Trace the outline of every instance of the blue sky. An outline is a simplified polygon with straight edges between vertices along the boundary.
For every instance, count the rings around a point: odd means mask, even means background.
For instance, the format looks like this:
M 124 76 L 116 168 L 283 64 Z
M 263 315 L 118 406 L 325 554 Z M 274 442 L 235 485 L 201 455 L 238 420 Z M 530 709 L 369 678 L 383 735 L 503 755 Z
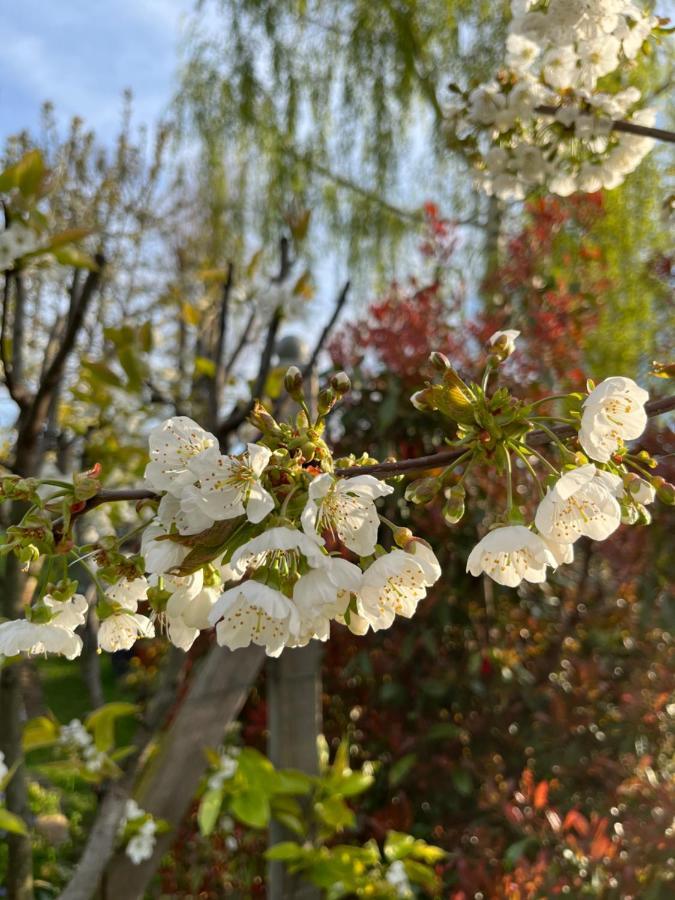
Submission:
M 59 120 L 64 123 L 73 115 L 78 114 L 106 141 L 113 137 L 120 119 L 121 95 L 126 87 L 134 90 L 135 121 L 153 124 L 168 104 L 174 87 L 180 37 L 184 21 L 193 4 L 193 0 L 4 0 L 0 5 L 0 30 L 3 40 L 3 49 L 0 59 L 0 141 L 13 131 L 37 125 L 41 103 L 45 100 L 54 102 Z

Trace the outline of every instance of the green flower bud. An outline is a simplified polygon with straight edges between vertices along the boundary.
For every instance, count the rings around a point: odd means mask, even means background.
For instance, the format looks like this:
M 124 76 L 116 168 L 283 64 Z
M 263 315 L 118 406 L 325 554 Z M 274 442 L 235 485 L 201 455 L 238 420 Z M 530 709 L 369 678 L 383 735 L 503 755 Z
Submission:
M 318 409 L 319 415 L 325 415 L 331 411 L 337 401 L 337 396 L 335 391 L 330 387 L 324 389 L 319 393 L 318 400 Z
M 429 361 L 433 368 L 441 373 L 445 373 L 447 370 L 452 368 L 451 364 L 447 357 L 442 353 L 434 350 L 429 357 Z
M 405 499 L 416 504 L 426 504 L 433 500 L 438 493 L 441 487 L 441 483 L 440 479 L 433 477 L 426 477 L 412 482 L 406 487 L 405 494 Z
M 465 510 L 465 490 L 462 484 L 453 486 L 449 489 L 446 489 L 445 494 L 447 501 L 442 510 L 442 515 L 447 525 L 456 525 L 463 517 Z
M 299 368 L 295 366 L 290 366 L 287 370 L 284 377 L 284 386 L 287 392 L 293 399 L 298 400 L 302 399 L 303 377 Z
M 330 385 L 333 389 L 340 397 L 343 396 L 351 390 L 351 382 L 346 373 L 341 371 L 333 375 L 330 380 Z

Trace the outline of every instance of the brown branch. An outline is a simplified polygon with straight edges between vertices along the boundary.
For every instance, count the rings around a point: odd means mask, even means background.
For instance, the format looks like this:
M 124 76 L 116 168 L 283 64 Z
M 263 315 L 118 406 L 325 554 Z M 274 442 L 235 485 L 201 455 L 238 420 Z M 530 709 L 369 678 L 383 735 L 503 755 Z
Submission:
M 229 301 L 233 283 L 234 271 L 233 263 L 229 262 L 226 279 L 223 285 L 220 307 L 218 313 L 218 323 L 216 341 L 213 356 L 215 368 L 213 380 L 209 394 L 209 412 L 210 424 L 214 427 L 217 423 L 226 381 L 226 371 L 223 358 L 225 348 L 229 315 Z
M 353 477 L 364 474 L 391 476 L 408 472 L 440 467 L 458 458 L 465 452 L 467 448 L 439 451 L 435 454 L 403 460 L 364 466 L 356 466 L 339 469 L 335 471 L 336 477 Z M 122 489 L 120 490 L 102 490 L 86 502 L 81 514 L 106 502 L 137 501 L 146 499 L 159 500 L 161 495 L 147 489 Z M 645 408 L 650 419 L 675 409 L 675 395 L 648 402 Z M 551 438 L 546 432 L 538 430 L 530 433 L 527 442 L 531 447 L 544 446 L 551 442 Z M 573 426 L 565 425 L 552 428 L 553 433 L 562 440 L 574 436 L 577 432 Z
M 89 272 L 82 288 L 77 294 L 71 293 L 71 303 L 66 324 L 61 342 L 53 358 L 42 376 L 34 397 L 23 407 L 18 426 L 18 433 L 16 445 L 16 460 L 30 472 L 34 467 L 34 455 L 37 440 L 47 417 L 52 396 L 57 389 L 66 363 L 72 351 L 93 297 L 100 284 L 102 272 L 105 262 L 104 257 L 100 254 L 96 257 L 97 269 Z
M 243 424 L 253 408 L 256 400 L 260 398 L 263 392 L 271 366 L 271 362 L 277 335 L 284 313 L 283 308 L 279 307 L 274 312 L 269 323 L 266 338 L 261 357 L 257 376 L 248 402 L 243 406 L 234 410 L 227 419 L 214 429 L 217 437 L 222 444 L 230 434 Z M 278 276 L 274 279 L 274 283 L 281 284 L 288 278 L 292 265 L 289 240 L 283 236 L 280 241 L 280 268 Z
M 17 384 L 11 364 L 7 356 L 7 335 L 9 319 L 9 313 L 12 273 L 7 270 L 4 274 L 4 283 L 0 332 L 0 361 L 3 367 L 3 379 L 11 398 L 16 402 L 20 409 L 24 409 L 29 403 L 30 397 L 25 385 Z
M 319 355 L 334 327 L 347 299 L 351 281 L 347 281 L 341 291 L 336 300 L 331 317 L 322 332 L 317 342 L 309 360 L 303 369 L 303 376 L 308 377 L 315 365 Z
M 667 130 L 656 128 L 622 120 L 612 120 L 612 130 L 652 138 L 666 142 L 675 143 L 675 132 Z M 536 112 L 546 115 L 555 116 L 562 107 L 551 106 L 547 105 L 540 105 L 535 108 Z

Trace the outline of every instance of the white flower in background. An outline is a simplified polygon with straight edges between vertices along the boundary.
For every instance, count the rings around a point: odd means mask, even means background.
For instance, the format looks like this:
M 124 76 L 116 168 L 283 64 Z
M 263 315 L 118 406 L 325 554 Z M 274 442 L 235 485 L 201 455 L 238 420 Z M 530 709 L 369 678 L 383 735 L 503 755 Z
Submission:
M 368 556 L 374 552 L 380 523 L 375 503 L 376 499 L 392 493 L 394 488 L 369 474 L 347 479 L 336 479 L 333 475 L 326 473 L 315 477 L 309 487 L 308 500 L 301 517 L 303 531 L 314 538 L 328 531 L 336 537 L 349 549 L 360 556 Z
M 12 268 L 15 261 L 25 255 L 38 249 L 40 242 L 36 233 L 31 229 L 21 223 L 16 222 L 0 233 L 0 271 L 5 271 Z
M 210 447 L 217 447 L 217 439 L 188 417 L 178 416 L 165 421 L 150 432 L 149 439 L 150 460 L 145 471 L 145 479 L 155 491 L 166 491 L 180 497 L 184 488 L 195 481 L 195 477 L 188 467 L 188 463 L 193 460 Z
M 82 642 L 79 636 L 74 634 L 74 630 L 85 622 L 88 605 L 86 598 L 79 594 L 75 594 L 67 600 L 60 601 L 47 594 L 42 601 L 52 617 L 46 622 L 35 622 L 24 619 L 9 621 L 0 625 L 0 655 L 10 657 L 22 652 L 34 655 L 52 653 L 73 659 L 81 654 Z
M 2 782 L 8 774 L 9 770 L 5 762 L 4 752 L 0 751 L 0 782 Z
M 393 887 L 397 897 L 404 898 L 411 898 L 414 896 L 412 890 L 404 864 L 402 860 L 395 860 L 388 868 L 385 875 L 385 880 Z
M 515 352 L 515 342 L 522 332 L 515 330 L 505 330 L 494 332 L 488 340 L 488 345 L 503 361 Z
M 523 580 L 533 583 L 541 583 L 546 580 L 546 566 L 557 567 L 557 561 L 540 536 L 521 525 L 512 525 L 498 528 L 488 533 L 472 550 L 467 561 L 467 571 L 477 577 L 483 572 L 499 584 L 510 587 L 516 587 Z
M 78 719 L 72 719 L 69 724 L 60 727 L 58 738 L 58 743 L 66 745 L 73 745 L 80 748 L 84 748 L 88 746 L 92 743 L 93 739 L 92 735 L 87 731 L 82 722 Z
M 581 445 L 588 456 L 600 462 L 607 462 L 624 441 L 636 439 L 643 433 L 647 423 L 647 416 L 644 406 L 649 397 L 648 392 L 637 385 L 632 379 L 620 376 L 614 376 L 606 379 L 595 388 L 584 401 L 579 438 Z
M 220 790 L 225 782 L 231 779 L 236 773 L 238 766 L 238 759 L 237 759 L 239 748 L 233 747 L 220 751 L 217 767 L 208 780 L 207 785 L 210 790 Z M 234 825 L 233 821 L 231 828 L 225 828 L 221 820 L 221 828 L 231 831 Z
M 508 36 L 506 45 L 507 55 L 507 65 L 516 72 L 523 73 L 530 69 L 540 53 L 540 48 L 538 44 L 524 36 L 516 33 L 513 33 Z
M 595 86 L 599 78 L 615 70 L 619 63 L 619 53 L 621 45 L 618 39 L 612 35 L 605 35 L 595 39 L 578 43 L 579 55 L 579 85 L 591 91 Z
M 235 575 L 243 576 L 249 568 L 254 570 L 268 566 L 276 561 L 282 561 L 290 566 L 297 565 L 303 556 L 311 567 L 318 567 L 324 564 L 327 557 L 322 551 L 323 539 L 316 537 L 310 537 L 297 529 L 280 526 L 268 530 L 239 547 L 232 556 L 230 565 Z
M 126 845 L 125 852 L 133 864 L 137 865 L 146 860 L 151 858 L 153 853 L 156 842 L 156 834 L 157 826 L 153 819 L 149 819 L 141 825 L 137 833 L 132 836 Z
M 356 598 L 357 613 L 374 631 L 390 628 L 397 614 L 410 619 L 414 614 L 420 601 L 426 596 L 427 588 L 437 579 L 436 570 L 430 563 L 429 554 L 433 555 L 431 550 L 427 553 L 416 548 L 414 553 L 396 549 L 375 560 L 364 573 L 362 583 Z
M 542 74 L 547 84 L 555 89 L 565 89 L 575 86 L 577 79 L 577 55 L 573 47 L 568 45 L 553 48 L 546 53 L 543 58 Z
M 136 820 L 143 817 L 145 813 L 139 806 L 137 802 L 132 797 L 126 801 L 124 816 L 120 824 L 122 829 L 123 829 L 127 822 Z
M 288 646 L 305 646 L 311 639 L 327 640 L 330 633 L 330 620 L 343 616 L 349 605 L 352 593 L 358 592 L 362 582 L 363 574 L 359 567 L 339 557 L 325 557 L 325 563 L 319 568 L 313 569 L 301 577 L 294 586 L 293 601 L 299 614 L 300 622 L 297 636 L 289 639 Z
M 621 520 L 621 509 L 615 496 L 623 490 L 621 479 L 617 476 L 597 470 L 593 464 L 587 464 L 564 474 L 548 492 L 539 505 L 535 518 L 535 526 L 546 539 L 561 543 L 572 543 L 583 535 L 595 540 L 605 540 L 619 527 Z
M 190 548 L 171 540 L 158 540 L 158 538 L 165 536 L 168 532 L 162 525 L 155 521 L 146 527 L 142 535 L 140 552 L 143 557 L 146 571 L 155 574 L 162 574 L 180 566 L 190 551 Z
M 101 621 L 98 633 L 98 642 L 101 649 L 110 652 L 131 649 L 137 639 L 144 637 L 154 637 L 154 627 L 149 618 L 136 612 L 138 603 L 146 599 L 149 585 L 144 576 L 130 581 L 122 581 L 106 590 L 106 599 L 114 608 L 114 612 Z
M 299 617 L 294 604 L 281 592 L 256 581 L 248 580 L 224 592 L 209 613 L 209 623 L 216 626 L 216 637 L 219 645 L 228 647 L 233 650 L 248 646 L 252 643 L 264 647 L 268 656 L 279 656 L 291 635 L 296 635 L 299 627 Z
M 237 517 L 245 513 L 249 521 L 255 524 L 261 522 L 274 508 L 275 502 L 273 496 L 260 483 L 261 476 L 267 466 L 272 453 L 268 448 L 257 444 L 248 444 L 246 452 L 240 457 L 221 455 L 216 448 L 195 458 L 190 464 L 190 469 L 200 485 L 188 488 L 182 496 L 181 509 L 190 519 L 197 513 L 208 517 L 213 522 Z

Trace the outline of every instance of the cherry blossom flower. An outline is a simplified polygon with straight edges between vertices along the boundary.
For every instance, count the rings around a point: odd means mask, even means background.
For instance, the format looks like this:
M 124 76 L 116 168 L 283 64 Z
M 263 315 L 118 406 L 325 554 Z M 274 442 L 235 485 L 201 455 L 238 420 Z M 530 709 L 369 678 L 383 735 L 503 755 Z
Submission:
M 325 557 L 325 563 L 319 568 L 312 569 L 298 580 L 294 588 L 293 597 L 300 619 L 298 635 L 287 642 L 289 646 L 303 646 L 312 639 L 327 640 L 330 632 L 330 620 L 343 616 L 347 609 L 352 594 L 358 592 L 362 582 L 363 576 L 361 569 L 349 561 L 336 557 Z
M 74 634 L 74 630 L 85 622 L 88 605 L 86 598 L 80 594 L 76 594 L 62 602 L 48 594 L 42 598 L 42 605 L 50 617 L 47 621 L 33 621 L 25 619 L 11 620 L 0 625 L 0 656 L 13 656 L 23 652 L 32 655 L 52 653 L 73 659 L 80 655 L 82 648 L 82 642 L 79 636 Z
M 545 538 L 564 544 L 575 542 L 582 534 L 594 540 L 604 540 L 619 527 L 621 520 L 621 510 L 616 497 L 623 489 L 621 479 L 613 474 L 600 471 L 592 464 L 587 464 L 564 474 L 548 492 L 539 505 L 535 518 L 535 526 Z
M 396 549 L 375 560 L 363 574 L 363 580 L 356 599 L 357 614 L 375 631 L 390 628 L 397 614 L 410 619 L 416 611 L 419 601 L 426 596 L 427 589 L 438 577 L 428 555 L 424 552 L 416 548 L 414 553 Z M 415 557 L 420 553 L 420 559 Z
M 195 482 L 195 476 L 187 464 L 211 447 L 217 447 L 217 439 L 188 417 L 178 416 L 165 421 L 150 432 L 149 440 L 150 460 L 145 471 L 145 479 L 154 490 L 168 492 L 180 497 L 185 487 Z
M 106 599 L 113 609 L 112 613 L 101 621 L 98 633 L 98 642 L 101 649 L 111 652 L 130 649 L 139 637 L 154 637 L 154 627 L 149 618 L 136 612 L 139 602 L 147 598 L 148 582 L 143 576 L 131 581 L 122 581 L 107 590 Z
M 171 540 L 161 540 L 157 539 L 167 535 L 168 532 L 157 520 L 145 528 L 141 540 L 141 554 L 144 560 L 146 572 L 161 574 L 180 566 L 190 551 L 190 548 Z
M 333 533 L 346 547 L 360 556 L 368 556 L 374 552 L 379 528 L 379 518 L 375 505 L 375 499 L 392 493 L 394 488 L 369 474 L 347 479 L 336 479 L 333 475 L 326 473 L 315 478 L 310 484 L 308 500 L 301 517 L 302 526 L 306 534 L 315 537 L 326 531 Z
M 216 625 L 216 638 L 218 643 L 233 650 L 248 646 L 252 643 L 264 647 L 268 656 L 278 657 L 291 636 L 297 634 L 299 627 L 299 617 L 294 604 L 280 591 L 254 580 L 248 580 L 224 592 L 213 607 L 209 615 L 209 622 Z
M 517 330 L 505 330 L 503 331 L 498 331 L 492 334 L 488 341 L 488 345 L 502 361 L 506 359 L 515 352 L 515 343 L 521 332 Z
M 593 389 L 584 402 L 579 439 L 582 447 L 589 457 L 600 462 L 607 462 L 625 441 L 636 439 L 643 433 L 647 423 L 647 416 L 644 406 L 649 397 L 648 392 L 637 385 L 632 379 L 620 376 L 615 376 L 606 379 Z
M 304 557 L 311 567 L 320 567 L 328 557 L 322 552 L 323 539 L 309 536 L 297 529 L 279 526 L 267 530 L 238 548 L 232 556 L 231 565 L 234 573 L 243 576 L 249 568 L 254 570 L 268 566 L 282 558 L 285 564 L 295 567 Z
M 213 522 L 237 517 L 245 513 L 249 521 L 255 524 L 261 522 L 275 507 L 274 497 L 261 485 L 260 478 L 271 457 L 271 451 L 266 447 L 256 444 L 248 444 L 246 452 L 240 457 L 222 455 L 215 449 L 196 457 L 190 464 L 190 469 L 200 485 L 190 487 L 182 494 L 181 509 L 190 520 L 196 515 L 205 516 Z
M 183 490 L 180 498 L 168 493 L 163 496 L 158 506 L 157 517 L 168 532 L 175 528 L 182 535 L 192 535 L 205 531 L 213 525 L 213 518 L 202 509 L 201 496 L 197 497 L 195 501 L 191 502 L 187 498 L 197 491 L 197 488 L 192 485 L 187 485 Z
M 140 826 L 137 833 L 130 838 L 126 845 L 125 852 L 133 864 L 137 865 L 146 860 L 151 858 L 153 854 L 156 841 L 156 834 L 157 826 L 154 820 L 150 818 Z
M 523 580 L 533 583 L 541 583 L 546 580 L 546 566 L 557 567 L 556 560 L 542 538 L 522 525 L 511 525 L 498 528 L 488 533 L 472 550 L 467 561 L 467 571 L 478 577 L 483 572 L 499 584 L 510 587 L 516 587 Z

